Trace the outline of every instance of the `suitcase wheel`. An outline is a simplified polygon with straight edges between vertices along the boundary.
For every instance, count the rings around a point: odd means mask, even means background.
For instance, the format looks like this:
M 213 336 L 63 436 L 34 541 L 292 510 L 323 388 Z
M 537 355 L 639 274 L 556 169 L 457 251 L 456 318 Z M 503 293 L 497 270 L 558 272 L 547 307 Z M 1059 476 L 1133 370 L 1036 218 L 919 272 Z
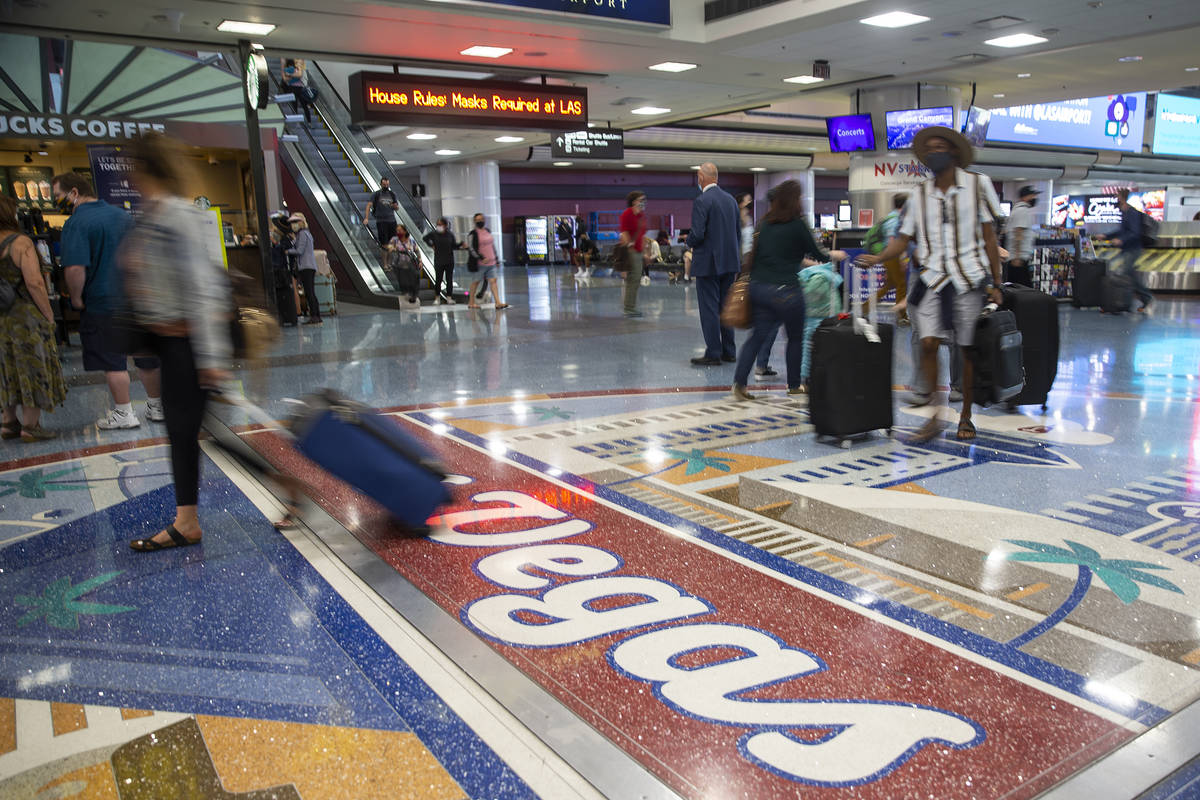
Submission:
M 850 449 L 851 445 L 851 439 L 845 438 L 838 441 L 838 446 L 843 449 Z
M 892 428 L 888 428 L 885 430 L 885 434 L 887 438 L 894 438 L 894 432 Z

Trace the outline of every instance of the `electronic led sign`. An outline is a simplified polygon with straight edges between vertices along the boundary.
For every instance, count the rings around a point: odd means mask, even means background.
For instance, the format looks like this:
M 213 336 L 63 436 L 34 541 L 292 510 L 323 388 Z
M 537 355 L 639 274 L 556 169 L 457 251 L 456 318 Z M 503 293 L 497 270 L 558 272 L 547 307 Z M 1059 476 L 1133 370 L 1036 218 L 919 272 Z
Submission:
M 1152 149 L 1155 154 L 1186 156 L 1200 156 L 1200 99 L 1159 93 L 1156 100 L 1155 123 Z
M 875 141 L 872 117 L 869 113 L 827 118 L 826 122 L 831 152 L 871 151 L 875 150 Z
M 498 127 L 516 129 L 577 131 L 585 125 L 588 113 L 586 88 L 493 81 L 471 81 L 377 73 L 359 72 L 350 77 L 351 112 L 354 124 L 433 124 L 450 127 Z
M 993 109 L 986 140 L 1027 144 L 1119 150 L 1136 153 L 1141 152 L 1144 134 L 1146 93 L 1130 93 L 1124 94 Z
M 887 150 L 897 150 L 911 148 L 916 133 L 925 128 L 935 126 L 954 127 L 954 109 L 950 106 L 892 111 L 886 112 L 885 121 L 887 144 Z

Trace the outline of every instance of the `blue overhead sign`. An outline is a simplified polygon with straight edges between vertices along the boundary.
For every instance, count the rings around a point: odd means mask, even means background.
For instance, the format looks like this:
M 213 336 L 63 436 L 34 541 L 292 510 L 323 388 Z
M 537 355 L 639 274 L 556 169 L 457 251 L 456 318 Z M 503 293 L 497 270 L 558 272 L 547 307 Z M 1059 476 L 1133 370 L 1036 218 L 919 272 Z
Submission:
M 519 7 L 545 11 L 552 11 L 594 17 L 600 17 L 618 20 L 665 25 L 671 25 L 670 0 L 473 0 L 478 3 Z
M 1099 149 L 1110 149 L 1141 153 L 1144 135 L 1146 93 L 1125 94 L 992 109 L 986 141 Z
M 1165 155 L 1200 156 L 1200 99 L 1160 93 L 1157 97 L 1153 143 L 1153 153 Z

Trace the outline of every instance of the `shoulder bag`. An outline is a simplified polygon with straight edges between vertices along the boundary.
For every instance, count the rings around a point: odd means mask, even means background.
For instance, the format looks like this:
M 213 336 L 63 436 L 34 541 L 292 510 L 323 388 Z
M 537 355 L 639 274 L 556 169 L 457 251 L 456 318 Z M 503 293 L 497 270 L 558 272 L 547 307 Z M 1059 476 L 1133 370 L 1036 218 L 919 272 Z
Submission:
M 472 230 L 468 235 L 468 249 L 467 270 L 474 273 L 479 271 L 478 242 L 478 237 L 476 231 Z
M 0 280 L 0 313 L 6 313 L 11 310 L 17 299 L 18 295 L 18 286 L 6 280 Z M 12 234 L 0 243 L 0 252 L 6 252 L 11 253 L 11 248 L 13 243 L 20 234 Z M 15 260 L 13 263 L 16 266 Z

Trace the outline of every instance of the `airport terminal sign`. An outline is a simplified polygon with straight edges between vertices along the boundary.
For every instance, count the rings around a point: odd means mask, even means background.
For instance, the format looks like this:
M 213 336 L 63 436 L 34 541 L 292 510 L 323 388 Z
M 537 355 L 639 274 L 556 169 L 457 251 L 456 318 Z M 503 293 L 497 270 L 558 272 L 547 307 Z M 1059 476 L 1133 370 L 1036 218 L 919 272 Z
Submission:
M 71 116 L 66 115 L 0 112 L 0 136 L 25 137 L 52 140 L 66 140 L 104 142 L 130 140 L 150 131 L 162 133 L 167 130 L 166 123 L 150 120 Z
M 1144 136 L 1146 93 L 1124 94 L 993 109 L 986 141 L 1039 145 L 1118 150 L 1141 153 Z
M 624 158 L 623 131 L 610 129 L 592 129 L 560 133 L 551 138 L 551 157 L 556 158 L 566 157 L 592 159 L 620 159 Z
M 587 88 L 491 81 L 470 81 L 377 73 L 359 72 L 350 77 L 351 109 L 354 123 L 395 124 L 432 124 L 455 127 L 498 127 L 516 129 L 576 131 L 587 121 Z
M 487 4 L 519 7 L 541 11 L 549 11 L 627 21 L 666 25 L 671 25 L 670 0 L 475 0 Z

